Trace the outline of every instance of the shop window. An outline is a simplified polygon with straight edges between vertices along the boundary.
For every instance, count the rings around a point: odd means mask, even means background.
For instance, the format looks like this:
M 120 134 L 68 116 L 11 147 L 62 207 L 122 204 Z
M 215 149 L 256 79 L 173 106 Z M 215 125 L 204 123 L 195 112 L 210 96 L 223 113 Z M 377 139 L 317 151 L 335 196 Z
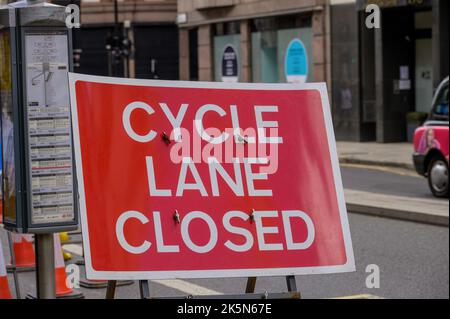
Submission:
M 415 83 L 414 81 L 415 93 L 415 110 L 418 112 L 422 112 L 429 113 L 431 103 L 433 96 L 433 63 L 432 40 L 432 14 L 431 9 L 427 11 L 419 11 L 414 13 L 415 31 L 415 58 L 414 75 Z
M 214 36 L 214 77 L 215 81 L 226 82 L 237 82 L 241 80 L 241 65 L 240 35 L 239 34 L 235 35 L 230 35 Z
M 219 23 L 214 25 L 213 29 L 214 33 L 213 43 L 214 47 L 214 77 L 215 81 L 219 81 L 236 82 L 241 80 L 241 65 L 240 30 L 240 21 L 232 21 L 234 22 Z
M 252 32 L 259 32 L 279 30 L 285 29 L 306 28 L 312 28 L 312 18 L 310 13 L 305 14 L 301 14 L 282 16 L 263 18 L 252 19 Z
M 277 83 L 294 82 L 301 83 L 313 81 L 312 70 L 313 65 L 312 56 L 312 39 L 311 14 L 294 15 L 257 19 L 252 20 L 252 74 L 253 82 L 270 83 Z
M 231 21 L 233 22 L 218 23 L 214 25 L 213 30 L 214 36 L 232 35 L 239 34 L 240 32 L 240 22 L 238 21 Z

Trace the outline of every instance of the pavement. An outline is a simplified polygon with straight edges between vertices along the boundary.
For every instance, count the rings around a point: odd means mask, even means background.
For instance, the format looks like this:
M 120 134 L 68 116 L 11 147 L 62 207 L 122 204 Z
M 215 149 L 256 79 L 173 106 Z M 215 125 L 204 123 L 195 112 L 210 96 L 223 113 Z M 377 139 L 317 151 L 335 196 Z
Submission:
M 448 199 L 423 198 L 417 197 L 392 195 L 376 193 L 372 191 L 368 192 L 359 190 L 345 189 L 345 196 L 348 210 L 356 213 L 387 217 L 391 218 L 437 225 L 449 227 L 449 203 Z M 411 175 L 415 175 L 411 157 L 413 150 L 413 146 L 409 143 L 390 143 L 386 144 L 374 143 L 338 142 L 337 145 L 339 160 L 342 168 L 348 165 L 354 165 L 362 167 L 377 167 L 381 170 L 397 170 L 399 174 Z
M 340 163 L 363 164 L 403 168 L 413 170 L 414 168 L 412 161 L 413 147 L 412 143 L 381 143 L 369 142 L 365 143 L 351 142 L 337 142 L 337 146 Z
M 404 220 L 443 226 L 449 226 L 449 202 L 441 200 L 417 198 L 371 193 L 362 191 L 346 189 L 344 192 L 347 204 L 348 211 L 382 217 L 387 217 Z

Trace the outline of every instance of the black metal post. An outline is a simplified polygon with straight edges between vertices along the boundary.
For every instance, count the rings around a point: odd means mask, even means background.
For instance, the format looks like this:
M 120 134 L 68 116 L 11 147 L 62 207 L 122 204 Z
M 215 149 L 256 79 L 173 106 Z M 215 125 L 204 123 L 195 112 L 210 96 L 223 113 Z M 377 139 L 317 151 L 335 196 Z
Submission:
M 257 277 L 248 277 L 247 282 L 245 293 L 254 293 L 256 284 Z
M 149 282 L 146 280 L 139 280 L 140 294 L 141 299 L 150 299 L 150 295 Z
M 297 291 L 296 282 L 295 276 L 289 275 L 291 276 L 286 276 L 287 287 L 289 292 L 293 292 Z
M 119 37 L 118 6 L 118 0 L 114 0 L 114 29 L 112 45 L 112 54 L 113 76 L 118 76 L 118 56 L 120 53 L 118 52 L 119 48 L 118 47 Z
M 104 297 L 107 299 L 114 299 L 115 297 L 115 293 L 117 282 L 116 280 L 109 280 L 107 284 L 106 296 Z

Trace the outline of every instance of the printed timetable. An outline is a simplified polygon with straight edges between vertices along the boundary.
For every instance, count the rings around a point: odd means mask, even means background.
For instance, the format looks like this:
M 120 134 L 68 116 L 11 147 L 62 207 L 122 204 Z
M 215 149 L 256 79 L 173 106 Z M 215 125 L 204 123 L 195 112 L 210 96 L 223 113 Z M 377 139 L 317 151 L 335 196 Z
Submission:
M 67 39 L 67 34 L 55 32 L 56 33 L 28 33 L 25 38 L 26 54 L 26 99 L 28 138 L 28 170 L 31 189 L 31 223 L 38 224 L 64 222 L 74 220 L 75 216 L 73 178 L 73 167 L 70 105 L 67 74 L 69 70 Z

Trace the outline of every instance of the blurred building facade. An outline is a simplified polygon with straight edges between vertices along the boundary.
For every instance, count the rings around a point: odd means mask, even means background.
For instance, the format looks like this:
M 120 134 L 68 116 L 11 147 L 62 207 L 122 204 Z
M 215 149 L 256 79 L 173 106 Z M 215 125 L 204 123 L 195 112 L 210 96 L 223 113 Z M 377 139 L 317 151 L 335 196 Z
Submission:
M 180 79 L 191 80 L 220 81 L 223 76 L 223 57 L 226 49 L 233 50 L 237 57 L 238 67 L 237 80 L 244 82 L 288 82 L 287 75 L 285 71 L 285 57 L 292 40 L 301 40 L 306 56 L 304 69 L 308 82 L 330 80 L 329 35 L 327 24 L 328 7 L 325 0 L 185 0 L 180 0 L 178 4 L 178 23 L 180 30 Z
M 176 80 L 231 81 L 266 83 L 283 83 L 297 80 L 309 82 L 328 82 L 335 132 L 337 140 L 392 142 L 407 141 L 411 134 L 407 117 L 412 112 L 426 112 L 430 110 L 433 93 L 440 81 L 449 74 L 449 0 L 443 0 L 118 0 L 115 8 L 115 0 L 51 0 L 62 5 L 74 3 L 81 7 L 81 29 L 74 29 L 75 72 L 98 75 L 108 75 Z M 111 43 L 116 33 L 131 43 L 126 56 L 115 60 L 111 55 Z M 381 28 L 367 28 L 365 7 L 369 4 L 377 4 L 381 10 Z
M 118 0 L 115 8 L 115 0 L 52 0 L 53 3 L 64 5 L 74 3 L 80 6 L 81 12 L 81 29 L 73 29 L 74 33 L 75 72 L 97 75 L 110 75 L 141 78 L 157 78 L 171 80 L 178 80 L 178 28 L 175 22 L 177 1 L 173 0 Z M 130 46 L 126 48 L 126 52 L 122 52 L 124 56 L 111 57 L 111 45 L 114 46 L 114 38 L 116 31 L 121 42 L 125 39 L 129 42 Z M 117 18 L 114 14 L 117 10 Z
M 409 138 L 407 117 L 410 112 L 429 112 L 434 89 L 448 73 L 448 29 L 449 25 L 448 0 L 190 0 L 179 0 L 178 5 L 178 14 L 180 62 L 180 79 L 215 81 L 227 80 L 225 63 L 234 63 L 226 60 L 230 50 L 237 56 L 234 76 L 235 80 L 245 82 L 288 82 L 288 53 L 291 41 L 298 38 L 305 46 L 308 67 L 307 82 L 326 81 L 329 88 L 337 140 L 392 142 L 405 141 Z M 381 28 L 369 29 L 365 23 L 368 15 L 365 11 L 367 4 L 377 4 L 381 10 Z
M 431 109 L 433 93 L 437 86 L 449 73 L 449 0 L 368 0 L 346 1 L 332 1 L 331 11 L 332 91 L 333 118 L 337 139 L 344 140 L 390 142 L 399 142 L 410 140 L 414 127 L 419 124 L 407 120 L 412 112 L 428 113 Z M 368 14 L 364 11 L 368 4 L 377 4 L 381 10 L 381 28 L 369 28 L 365 25 Z

